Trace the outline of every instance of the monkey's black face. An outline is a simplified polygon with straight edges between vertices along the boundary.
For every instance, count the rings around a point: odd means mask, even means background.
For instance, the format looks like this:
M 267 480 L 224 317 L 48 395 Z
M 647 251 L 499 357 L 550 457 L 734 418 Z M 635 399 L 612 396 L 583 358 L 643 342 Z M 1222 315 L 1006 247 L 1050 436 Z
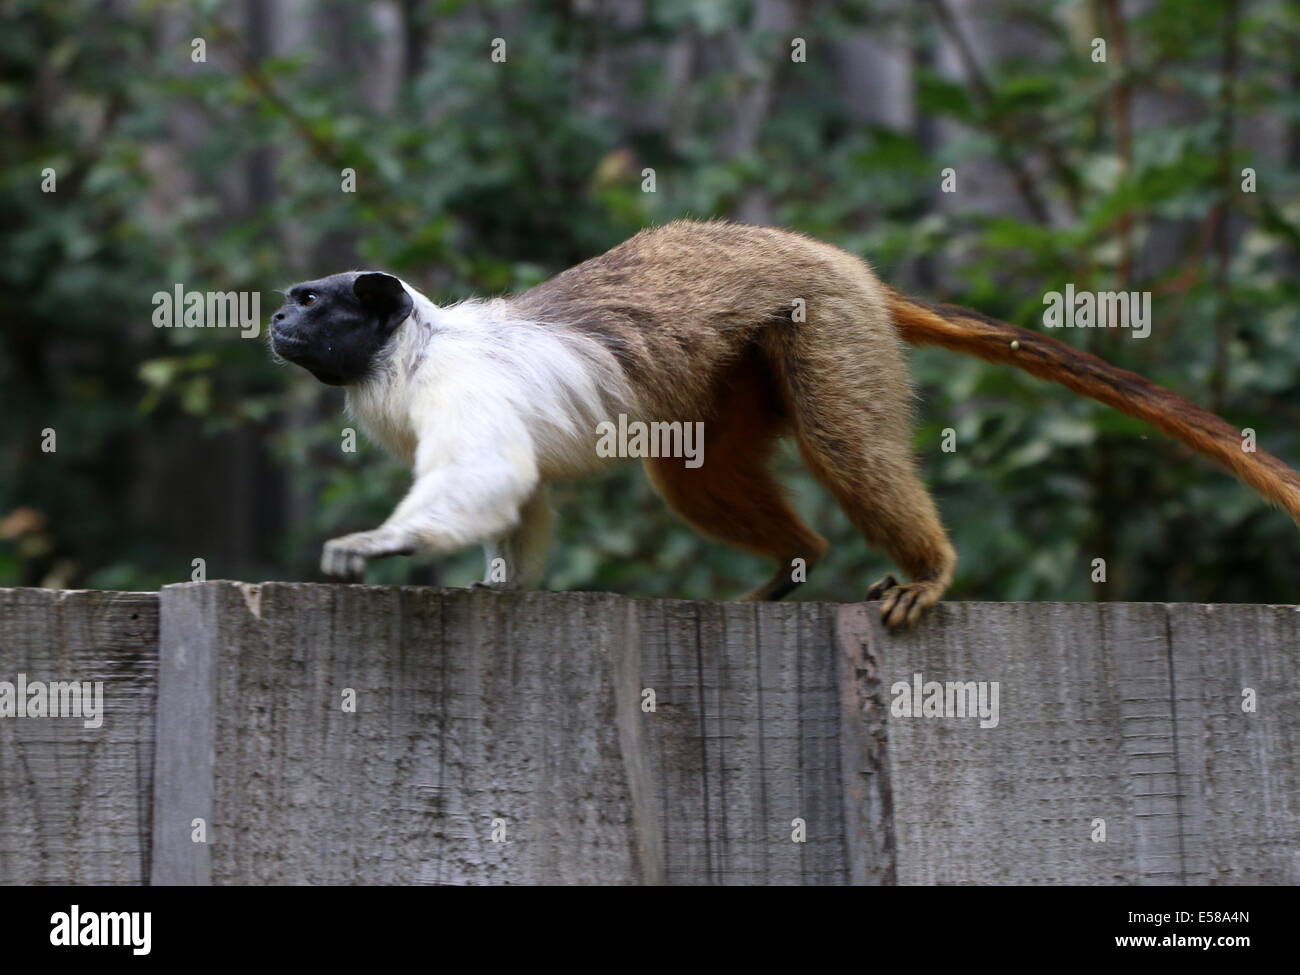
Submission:
M 270 332 L 272 348 L 279 356 L 310 371 L 318 380 L 331 385 L 345 385 L 362 380 L 397 328 L 413 311 L 413 301 L 397 278 L 380 272 L 348 272 L 293 286 L 286 293 L 287 301 L 271 318 Z

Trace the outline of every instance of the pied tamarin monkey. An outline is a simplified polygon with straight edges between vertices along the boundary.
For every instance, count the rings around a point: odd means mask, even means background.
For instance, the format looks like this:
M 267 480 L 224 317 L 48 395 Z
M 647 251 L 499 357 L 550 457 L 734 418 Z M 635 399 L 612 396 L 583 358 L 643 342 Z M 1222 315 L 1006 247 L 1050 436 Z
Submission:
M 777 600 L 795 587 L 797 558 L 809 569 L 823 556 L 828 543 L 799 519 L 767 467 L 779 439 L 793 435 L 809 470 L 833 494 L 858 530 L 911 578 L 902 584 L 889 575 L 867 590 L 890 627 L 911 623 L 941 596 L 953 578 L 956 556 L 913 458 L 910 412 L 912 393 L 901 344 L 935 345 L 1018 367 L 1133 415 L 1206 454 L 1300 521 L 1300 475 L 1268 453 L 1246 451 L 1234 427 L 1167 390 L 1054 339 L 965 309 L 912 299 L 883 284 L 860 258 L 795 232 L 727 223 L 681 221 L 654 228 L 519 295 L 439 307 L 393 275 L 349 271 L 292 287 L 271 324 L 274 353 L 346 391 L 347 408 L 365 430 L 414 470 L 414 485 L 383 526 L 327 541 L 321 567 L 329 577 L 359 579 L 368 559 L 412 552 L 443 553 L 481 542 L 492 560 L 503 557 L 512 584 L 534 584 L 542 571 L 548 540 L 547 482 L 583 474 L 599 464 L 597 428 L 603 421 L 704 422 L 704 464 L 690 467 L 680 456 L 645 459 L 650 480 L 679 515 L 702 533 L 778 563 L 775 575 L 745 598 Z

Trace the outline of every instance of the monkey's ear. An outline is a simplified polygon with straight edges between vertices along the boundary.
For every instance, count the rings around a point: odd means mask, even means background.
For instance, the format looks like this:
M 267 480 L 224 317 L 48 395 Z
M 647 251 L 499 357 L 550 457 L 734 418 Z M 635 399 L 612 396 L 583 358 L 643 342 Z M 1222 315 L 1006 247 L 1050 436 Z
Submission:
M 353 291 L 363 308 L 377 316 L 386 332 L 393 332 L 413 311 L 413 301 L 397 277 L 381 272 L 367 272 L 359 275 L 353 282 Z

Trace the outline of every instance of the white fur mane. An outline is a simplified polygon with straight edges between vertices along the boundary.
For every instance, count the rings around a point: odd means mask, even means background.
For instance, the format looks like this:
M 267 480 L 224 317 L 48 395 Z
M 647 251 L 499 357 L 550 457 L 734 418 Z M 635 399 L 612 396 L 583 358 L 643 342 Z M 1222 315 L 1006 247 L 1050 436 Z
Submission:
M 466 443 L 456 430 L 474 431 L 474 437 L 518 443 L 521 426 L 531 444 L 538 473 L 544 480 L 581 474 L 599 462 L 595 448 L 597 423 L 633 411 L 631 391 L 613 355 L 594 339 L 564 325 L 523 320 L 515 315 L 507 299 L 472 300 L 441 308 L 403 282 L 415 305 L 412 314 L 398 329 L 371 377 L 347 389 L 347 409 L 370 435 L 408 464 L 416 464 L 416 452 L 430 427 L 446 425 L 448 449 L 484 449 L 484 443 Z

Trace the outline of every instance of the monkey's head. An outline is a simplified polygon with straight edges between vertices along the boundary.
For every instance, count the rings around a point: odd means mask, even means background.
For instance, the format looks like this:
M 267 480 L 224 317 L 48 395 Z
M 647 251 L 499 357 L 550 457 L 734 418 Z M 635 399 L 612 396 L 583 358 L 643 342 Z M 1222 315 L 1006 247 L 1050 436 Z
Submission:
M 397 329 L 413 311 L 413 301 L 398 278 L 381 272 L 346 272 L 292 286 L 286 293 L 286 303 L 272 315 L 270 328 L 271 344 L 276 355 L 308 370 L 319 380 L 330 385 L 349 385 L 367 376 L 376 358 Z

